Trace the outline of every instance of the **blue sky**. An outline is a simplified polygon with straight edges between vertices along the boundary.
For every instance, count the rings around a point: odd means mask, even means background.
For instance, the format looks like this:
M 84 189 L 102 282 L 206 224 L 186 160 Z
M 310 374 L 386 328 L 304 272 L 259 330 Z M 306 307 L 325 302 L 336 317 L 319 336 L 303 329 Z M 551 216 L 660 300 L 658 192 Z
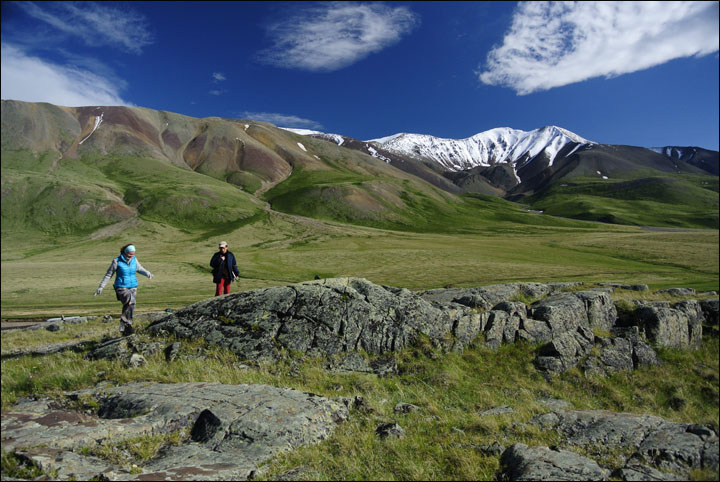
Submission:
M 304 128 L 368 139 L 406 132 L 461 139 L 498 126 L 527 130 L 555 124 L 594 142 L 643 146 L 692 145 L 718 150 L 718 2 L 520 2 L 78 2 L 2 2 L 2 98 L 68 105 L 133 105 L 199 117 L 213 116 L 264 120 L 283 127 Z

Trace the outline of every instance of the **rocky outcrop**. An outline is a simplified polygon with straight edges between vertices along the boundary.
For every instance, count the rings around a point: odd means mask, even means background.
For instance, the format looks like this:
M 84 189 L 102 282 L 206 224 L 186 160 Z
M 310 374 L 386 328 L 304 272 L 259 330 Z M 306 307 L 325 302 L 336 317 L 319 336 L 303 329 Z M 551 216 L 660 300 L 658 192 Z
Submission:
M 60 480 L 89 480 L 93 478 L 117 480 L 244 480 L 251 478 L 261 463 L 279 453 L 327 438 L 348 415 L 346 406 L 341 402 L 294 390 L 260 385 L 224 385 L 216 383 L 190 383 L 170 384 L 137 383 L 103 390 L 83 390 L 67 394 L 73 400 L 95 399 L 99 407 L 96 415 L 65 408 L 52 401 L 28 401 L 19 403 L 2 416 L 2 450 L 16 453 L 33 462 L 46 472 L 56 470 Z M 169 446 L 139 469 L 115 465 L 97 457 L 79 455 L 90 451 L 97 443 L 108 442 L 117 443 L 133 437 L 166 433 L 186 429 L 190 438 L 178 446 Z
M 520 297 L 527 299 L 539 299 L 562 290 L 582 285 L 582 282 L 570 282 L 566 283 L 552 283 L 548 284 L 534 283 L 515 283 L 496 285 L 474 288 L 451 288 L 430 290 L 419 292 L 419 296 L 429 301 L 440 304 L 457 303 L 473 308 L 487 310 L 504 301 L 512 301 Z
M 625 477 L 635 477 L 643 474 L 670 473 L 671 478 L 659 480 L 670 480 L 689 477 L 691 470 L 706 469 L 718 473 L 718 433 L 710 426 L 670 422 L 656 416 L 609 412 L 600 410 L 560 410 L 535 417 L 531 422 L 545 429 L 552 429 L 558 432 L 569 446 L 585 448 L 602 456 L 604 451 L 623 449 L 630 455 L 626 457 L 624 467 L 616 474 Z M 624 480 L 639 480 L 627 478 Z
M 696 301 L 637 303 L 635 309 L 621 317 L 607 290 L 561 291 L 575 288 L 581 283 L 515 283 L 477 288 L 433 290 L 413 293 L 405 289 L 376 285 L 362 278 L 336 278 L 233 294 L 196 303 L 154 322 L 148 329 L 152 334 L 170 333 L 185 338 L 202 337 L 210 343 L 229 349 L 245 359 L 273 360 L 290 351 L 329 357 L 360 350 L 372 356 L 398 351 L 413 344 L 421 337 L 427 337 L 434 345 L 447 349 L 462 350 L 482 333 L 486 347 L 494 348 L 517 341 L 546 342 L 538 351 L 536 366 L 546 373 L 560 373 L 577 366 L 592 374 L 604 375 L 656 363 L 657 358 L 649 343 L 673 347 L 697 347 L 701 342 L 704 306 Z M 365 360 L 352 356 L 332 365 L 334 369 L 379 373 Z M 518 299 L 542 298 L 529 306 Z M 622 285 L 627 289 L 645 289 L 641 287 Z M 619 336 L 605 335 L 623 329 Z
M 171 333 L 184 338 L 204 337 L 209 343 L 219 345 L 234 352 L 244 359 L 277 359 L 283 350 L 326 356 L 348 351 L 363 350 L 369 354 L 376 355 L 400 350 L 411 345 L 422 336 L 426 336 L 434 343 L 460 349 L 475 338 L 484 326 L 484 317 L 459 305 L 443 311 L 407 290 L 380 286 L 358 278 L 337 278 L 238 293 L 202 301 L 178 311 L 151 325 L 148 329 L 151 333 Z

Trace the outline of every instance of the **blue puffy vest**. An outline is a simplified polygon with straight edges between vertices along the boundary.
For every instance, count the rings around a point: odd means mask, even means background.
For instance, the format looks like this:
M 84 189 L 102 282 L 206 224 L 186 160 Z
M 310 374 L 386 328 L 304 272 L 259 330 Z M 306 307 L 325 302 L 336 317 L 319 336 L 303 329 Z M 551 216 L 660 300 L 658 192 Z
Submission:
M 136 275 L 137 263 L 135 256 L 128 262 L 123 255 L 117 257 L 117 265 L 116 278 L 113 286 L 116 288 L 134 288 L 138 286 L 138 283 Z

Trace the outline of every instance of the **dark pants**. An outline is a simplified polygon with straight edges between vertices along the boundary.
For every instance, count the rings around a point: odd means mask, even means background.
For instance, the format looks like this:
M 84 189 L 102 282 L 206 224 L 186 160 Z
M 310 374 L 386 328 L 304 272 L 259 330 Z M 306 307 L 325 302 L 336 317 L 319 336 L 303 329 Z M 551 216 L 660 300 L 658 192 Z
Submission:
M 117 299 L 122 302 L 123 306 L 122 308 L 121 321 L 127 324 L 132 324 L 133 320 L 134 309 L 136 304 L 136 294 L 137 288 L 115 288 Z
M 231 281 L 228 279 L 222 278 L 219 283 L 216 283 L 216 287 L 215 296 L 218 296 L 222 294 L 229 294 L 230 292 L 230 287 Z

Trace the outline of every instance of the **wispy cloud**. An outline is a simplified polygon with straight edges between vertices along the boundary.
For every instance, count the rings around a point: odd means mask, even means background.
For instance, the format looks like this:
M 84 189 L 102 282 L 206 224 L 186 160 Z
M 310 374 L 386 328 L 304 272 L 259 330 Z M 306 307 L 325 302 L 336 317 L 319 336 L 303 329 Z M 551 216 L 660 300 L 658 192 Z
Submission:
M 312 120 L 302 118 L 297 116 L 278 113 L 258 112 L 246 112 L 239 113 L 239 117 L 244 118 L 272 123 L 277 126 L 298 128 L 321 129 L 323 128 L 322 124 Z
M 218 82 L 225 81 L 226 79 L 225 75 L 223 73 L 219 72 L 215 72 L 212 74 L 213 82 Z
M 58 105 L 69 106 L 112 105 L 134 105 L 120 98 L 119 91 L 122 86 L 109 79 L 78 67 L 60 66 L 29 55 L 19 48 L 8 44 L 2 44 L 0 98 L 33 102 L 46 102 Z
M 226 89 L 214 89 L 209 91 L 209 94 L 213 95 L 218 96 L 222 95 L 228 92 Z
M 676 58 L 705 55 L 718 50 L 718 2 L 692 2 L 688 1 L 668 2 L 544 2 L 521 2 L 514 14 L 512 24 L 501 45 L 495 48 L 488 54 L 486 63 L 478 74 L 481 81 L 486 84 L 510 87 L 521 95 L 565 85 L 597 77 L 612 77 L 656 66 Z
M 332 2 L 305 9 L 290 17 L 268 27 L 268 33 L 274 43 L 271 47 L 260 52 L 258 58 L 262 62 L 279 67 L 315 71 L 334 71 L 352 64 L 395 43 L 415 28 L 419 23 L 419 17 L 406 7 L 395 7 L 376 3 Z
M 153 36 L 149 30 L 145 17 L 126 7 L 119 9 L 92 2 L 17 2 L 27 14 L 52 26 L 58 30 L 68 35 L 80 37 L 86 44 L 93 46 L 111 45 L 126 51 L 139 54 L 145 46 L 153 43 Z

